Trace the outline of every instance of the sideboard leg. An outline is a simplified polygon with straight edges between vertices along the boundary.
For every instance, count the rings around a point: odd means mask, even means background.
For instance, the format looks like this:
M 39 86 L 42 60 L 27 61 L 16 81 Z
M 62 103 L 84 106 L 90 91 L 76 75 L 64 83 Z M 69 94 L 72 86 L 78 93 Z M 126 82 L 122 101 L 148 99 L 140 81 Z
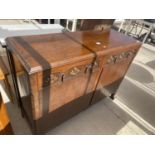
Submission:
M 115 93 L 112 93 L 110 97 L 113 101 L 115 98 Z

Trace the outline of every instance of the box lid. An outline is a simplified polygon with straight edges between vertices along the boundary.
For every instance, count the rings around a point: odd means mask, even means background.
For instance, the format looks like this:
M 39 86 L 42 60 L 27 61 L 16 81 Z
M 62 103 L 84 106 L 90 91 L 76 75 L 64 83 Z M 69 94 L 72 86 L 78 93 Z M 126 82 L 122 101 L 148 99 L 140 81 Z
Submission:
M 112 50 L 119 49 L 130 47 L 134 45 L 139 45 L 139 43 L 134 39 L 130 37 L 124 35 L 113 30 L 105 32 L 97 31 L 92 31 L 66 32 L 59 34 L 37 35 L 17 37 L 11 37 L 6 39 L 6 43 L 9 50 L 14 52 L 18 57 L 21 62 L 29 74 L 56 67 L 67 64 L 85 60 L 91 58 L 101 55 L 105 55 L 112 51 Z

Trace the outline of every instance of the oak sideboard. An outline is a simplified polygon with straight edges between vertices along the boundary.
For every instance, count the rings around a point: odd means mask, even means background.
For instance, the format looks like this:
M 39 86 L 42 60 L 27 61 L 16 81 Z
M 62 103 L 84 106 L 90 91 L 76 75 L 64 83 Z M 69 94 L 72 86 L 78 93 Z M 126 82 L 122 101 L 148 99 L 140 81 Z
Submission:
M 57 34 L 36 35 L 16 37 L 11 37 L 6 39 L 7 50 L 7 54 L 10 65 L 12 77 L 14 84 L 19 105 L 21 109 L 23 116 L 25 116 L 29 123 L 34 134 L 42 134 L 70 118 L 76 114 L 101 100 L 105 95 L 103 89 L 109 91 L 109 95 L 113 98 L 132 61 L 136 55 L 141 45 L 140 43 L 131 37 L 125 35 L 115 31 L 114 29 L 109 31 L 89 31 L 69 32 L 65 32 Z M 17 70 L 23 70 L 23 74 L 27 77 L 26 81 L 28 85 L 29 92 L 27 96 L 21 97 L 18 86 L 17 79 Z

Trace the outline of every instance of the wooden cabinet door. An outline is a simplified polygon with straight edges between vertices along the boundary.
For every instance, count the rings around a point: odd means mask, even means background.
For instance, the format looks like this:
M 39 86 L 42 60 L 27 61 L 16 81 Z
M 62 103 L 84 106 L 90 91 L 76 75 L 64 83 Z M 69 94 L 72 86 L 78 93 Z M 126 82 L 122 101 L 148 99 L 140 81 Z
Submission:
M 100 66 L 94 67 L 91 72 L 89 69 L 89 65 L 91 64 L 85 64 L 81 63 L 83 64 L 76 64 L 65 66 L 56 70 L 60 72 L 57 72 L 53 73 L 52 72 L 50 85 L 48 85 L 40 89 L 39 94 L 39 98 L 42 111 L 42 117 L 38 120 L 37 124 L 37 128 L 39 133 L 46 128 L 51 128 L 59 124 L 83 110 L 89 107 L 92 96 L 95 90 L 99 74 L 101 70 Z M 45 79 L 49 79 L 46 76 L 45 74 Z M 42 80 L 39 78 L 40 79 L 39 86 Z M 43 80 L 44 82 L 47 80 Z M 63 72 L 63 77 L 62 75 Z
M 118 88 L 126 73 L 133 59 L 137 52 L 138 51 L 133 50 L 132 52 L 132 50 L 128 52 L 123 52 L 116 55 L 109 56 L 108 60 L 107 58 L 107 62 L 103 67 L 103 69 L 99 79 L 96 91 L 93 98 L 92 103 L 93 104 L 101 100 L 106 96 L 110 96 L 115 94 Z
M 78 64 L 67 65 L 57 69 L 57 72 L 51 74 L 50 77 L 50 83 L 49 85 L 47 80 L 47 84 L 41 84 L 45 86 L 46 87 L 41 88 L 40 92 L 40 103 L 43 108 L 43 104 L 48 106 L 46 110 L 49 112 L 55 111 L 56 109 L 60 108 L 66 104 L 67 104 L 81 97 L 93 92 L 95 89 L 99 74 L 101 70 L 100 64 L 95 65 L 94 67 L 92 63 L 82 62 Z M 87 99 L 88 100 L 82 104 L 86 105 L 89 105 L 91 97 L 91 94 Z M 46 78 L 48 81 L 48 75 L 47 77 L 44 73 L 44 83 L 46 82 Z M 39 80 L 43 80 L 40 77 Z M 45 102 L 49 102 L 50 103 L 45 103 Z M 41 82 L 42 81 L 38 82 L 41 83 Z

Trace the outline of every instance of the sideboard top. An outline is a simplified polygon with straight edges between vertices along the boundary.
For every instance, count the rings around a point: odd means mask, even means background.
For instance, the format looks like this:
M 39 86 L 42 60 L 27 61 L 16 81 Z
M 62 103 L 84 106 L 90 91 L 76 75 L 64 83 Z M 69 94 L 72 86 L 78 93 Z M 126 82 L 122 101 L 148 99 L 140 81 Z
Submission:
M 85 60 L 96 56 L 105 55 L 114 50 L 120 50 L 129 48 L 133 46 L 139 47 L 141 45 L 136 40 L 128 36 L 126 36 L 114 30 L 111 30 L 106 32 L 96 31 L 87 31 L 69 32 L 65 32 L 57 34 L 35 35 L 30 36 L 12 37 L 6 39 L 7 48 L 12 52 L 16 54 L 23 65 L 29 74 L 43 70 L 60 66 L 65 64 L 72 63 Z

